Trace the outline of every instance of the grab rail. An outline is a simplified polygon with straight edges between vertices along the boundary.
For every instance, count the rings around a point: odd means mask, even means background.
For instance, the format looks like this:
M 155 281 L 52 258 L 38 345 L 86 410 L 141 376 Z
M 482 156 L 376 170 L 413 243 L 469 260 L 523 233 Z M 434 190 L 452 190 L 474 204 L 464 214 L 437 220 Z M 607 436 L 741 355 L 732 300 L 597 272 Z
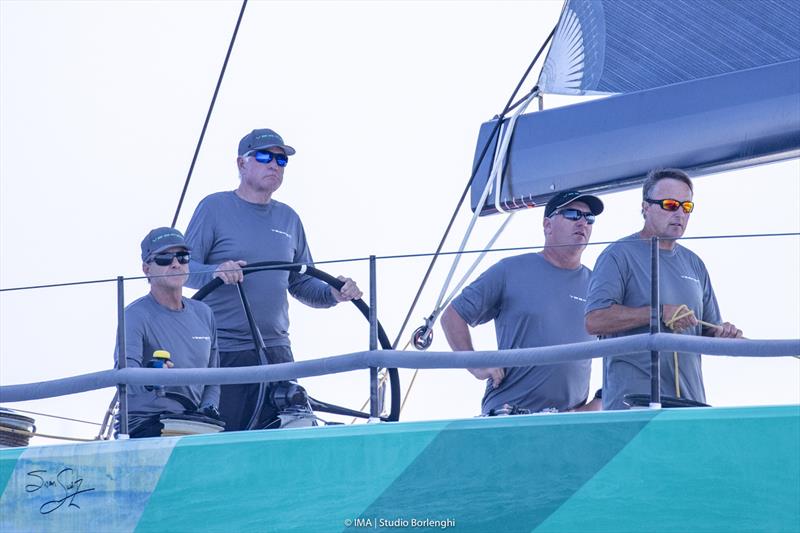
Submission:
M 707 355 L 719 355 L 743 357 L 780 357 L 800 355 L 800 339 L 759 340 L 714 338 L 666 333 L 656 333 L 554 346 L 494 351 L 456 352 L 407 352 L 392 350 L 366 351 L 298 362 L 255 367 L 196 369 L 168 369 L 130 368 L 104 371 L 43 382 L 0 386 L 0 402 L 14 402 L 48 398 L 111 387 L 119 385 L 170 385 L 251 383 L 286 380 L 380 367 L 438 369 L 453 368 L 474 368 L 490 366 L 515 367 L 566 362 L 655 350 L 662 351 L 698 352 Z

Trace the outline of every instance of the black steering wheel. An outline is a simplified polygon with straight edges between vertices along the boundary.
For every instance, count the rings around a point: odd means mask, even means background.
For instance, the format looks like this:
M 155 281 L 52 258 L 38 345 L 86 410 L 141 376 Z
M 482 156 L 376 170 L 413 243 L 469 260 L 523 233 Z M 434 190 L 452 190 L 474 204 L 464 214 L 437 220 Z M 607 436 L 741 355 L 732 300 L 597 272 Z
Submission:
M 314 267 L 275 261 L 262 261 L 249 264 L 243 269 L 243 274 L 247 275 L 266 270 L 282 270 L 303 273 L 322 281 L 339 291 L 344 283 L 336 278 Z M 400 390 L 399 373 L 396 368 L 388 368 L 390 387 L 391 403 L 389 415 L 379 418 L 383 421 L 398 421 L 400 409 Z M 370 418 L 371 414 L 319 401 L 309 397 L 309 404 L 313 410 L 361 418 Z M 220 279 L 216 278 L 198 290 L 192 299 L 201 300 L 225 283 Z M 381 324 L 378 321 L 378 340 L 382 349 L 393 349 Z M 351 300 L 365 318 L 369 321 L 370 308 L 362 299 Z M 242 293 L 245 309 L 252 330 L 255 326 L 248 304 Z M 266 389 L 266 384 L 262 382 L 259 397 L 260 401 L 265 397 Z M 261 354 L 261 347 L 256 340 L 256 352 Z M 253 417 L 256 417 L 261 408 L 260 402 Z M 258 338 L 256 332 L 252 331 L 254 338 Z

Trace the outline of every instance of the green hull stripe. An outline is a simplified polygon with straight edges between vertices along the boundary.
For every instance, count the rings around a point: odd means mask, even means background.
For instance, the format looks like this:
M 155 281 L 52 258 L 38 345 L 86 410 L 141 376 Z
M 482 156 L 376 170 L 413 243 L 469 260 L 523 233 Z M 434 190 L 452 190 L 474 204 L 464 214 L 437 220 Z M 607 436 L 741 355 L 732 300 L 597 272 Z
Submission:
M 590 530 L 600 532 L 729 531 L 800 531 L 800 406 L 767 411 L 760 409 L 722 409 L 666 410 L 651 423 L 599 473 L 535 531 L 542 532 Z
M 13 472 L 19 457 L 23 452 L 25 448 L 0 449 L 0 496 L 4 493 L 8 482 Z
M 510 417 L 455 422 L 446 428 L 380 497 L 362 514 L 363 518 L 400 517 L 441 520 L 457 517 L 458 530 L 483 532 L 497 530 L 529 532 L 568 499 L 637 435 L 658 412 L 641 411 L 637 413 L 591 413 L 526 417 L 524 421 L 518 417 Z
M 401 473 L 445 426 L 447 422 L 427 422 L 412 424 L 391 424 L 264 431 L 183 438 L 176 447 L 140 520 L 136 531 L 261 531 L 278 529 L 282 531 L 330 531 L 341 528 L 346 518 L 356 516 Z M 176 511 L 176 502 L 181 502 L 180 511 Z

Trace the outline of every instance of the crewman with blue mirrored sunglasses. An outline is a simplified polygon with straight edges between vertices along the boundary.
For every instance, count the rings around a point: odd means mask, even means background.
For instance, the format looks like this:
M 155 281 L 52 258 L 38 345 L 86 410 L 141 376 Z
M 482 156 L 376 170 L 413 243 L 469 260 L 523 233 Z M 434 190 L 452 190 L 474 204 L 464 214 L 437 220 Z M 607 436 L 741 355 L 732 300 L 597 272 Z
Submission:
M 341 302 L 360 298 L 362 294 L 353 279 L 338 277 L 344 284 L 339 291 L 305 274 L 280 270 L 258 272 L 245 277 L 242 268 L 253 262 L 270 261 L 310 265 L 313 261 L 301 220 L 291 207 L 274 199 L 273 195 L 282 184 L 286 167 L 297 151 L 272 129 L 255 129 L 240 139 L 236 161 L 240 182 L 235 190 L 215 193 L 204 198 L 197 207 L 187 228 L 187 242 L 192 247 L 191 275 L 187 286 L 199 288 L 218 277 L 226 284 L 204 298 L 214 311 L 218 327 L 221 367 L 255 366 L 261 364 L 261 351 L 255 344 L 236 284 L 241 283 L 265 347 L 267 363 L 293 362 L 289 339 L 288 293 L 305 304 L 317 308 L 327 308 Z M 259 384 L 222 385 L 220 410 L 228 431 L 279 427 L 278 410 L 267 401 L 259 401 Z M 258 403 L 264 404 L 260 413 L 255 413 Z

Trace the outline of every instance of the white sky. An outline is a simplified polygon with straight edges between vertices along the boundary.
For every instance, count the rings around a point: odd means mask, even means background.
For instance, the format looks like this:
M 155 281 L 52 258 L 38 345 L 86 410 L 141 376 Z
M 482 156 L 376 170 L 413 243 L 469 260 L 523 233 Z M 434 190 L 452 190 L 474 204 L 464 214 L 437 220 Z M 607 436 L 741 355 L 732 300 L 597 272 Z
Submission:
M 300 213 L 316 260 L 434 251 L 469 174 L 479 126 L 501 110 L 515 84 L 559 16 L 562 2 L 299 2 L 251 2 L 248 6 L 177 227 L 183 231 L 197 202 L 207 194 L 236 187 L 235 155 L 239 138 L 255 127 L 273 127 L 297 150 L 276 197 Z M 100 2 L 0 1 L 0 288 L 140 274 L 139 241 L 150 228 L 170 224 L 240 7 L 236 1 Z M 117 290 L 113 284 L 0 293 L 0 384 L 34 382 L 111 368 L 115 335 Z M 799 338 L 800 334 L 800 249 L 797 237 L 686 242 L 707 262 L 724 316 L 752 338 Z M 800 231 L 800 162 L 794 161 L 697 179 L 695 210 L 686 236 Z M 800 404 L 800 360 L 768 359 L 705 358 L 706 395 L 713 405 Z M 291 302 L 293 351 L 300 360 L 364 350 L 368 345 L 368 325 L 351 305 L 315 311 Z M 410 420 L 468 417 L 478 413 L 484 385 L 463 370 L 421 371 L 401 419 Z M 393 341 L 427 265 L 428 258 L 379 262 L 378 315 Z M 637 190 L 604 196 L 606 211 L 595 226 L 593 241 L 612 241 L 641 228 Z M 313 397 L 358 409 L 368 394 L 367 371 L 303 380 Z M 99 421 L 113 393 L 112 389 L 68 397 L 6 406 Z M 542 245 L 540 208 L 518 215 L 496 246 Z M 414 315 L 408 334 L 430 313 L 450 262 L 441 259 Z M 36 417 L 40 432 L 91 438 L 96 428 Z M 368 266 L 361 262 L 320 267 L 331 273 L 350 275 L 368 288 Z M 481 248 L 501 221 L 496 217 L 482 220 L 469 248 Z M 475 331 L 476 347 L 496 348 L 492 326 Z M 464 209 L 445 250 L 455 249 L 469 219 Z M 144 282 L 126 283 L 128 303 L 148 291 Z M 592 267 L 601 247 L 587 249 L 583 262 Z M 439 327 L 431 350 L 448 349 Z M 592 390 L 600 386 L 600 370 L 596 362 Z M 478 271 L 505 255 L 492 253 Z M 567 100 L 547 96 L 546 108 Z M 401 371 L 404 390 L 412 373 Z

